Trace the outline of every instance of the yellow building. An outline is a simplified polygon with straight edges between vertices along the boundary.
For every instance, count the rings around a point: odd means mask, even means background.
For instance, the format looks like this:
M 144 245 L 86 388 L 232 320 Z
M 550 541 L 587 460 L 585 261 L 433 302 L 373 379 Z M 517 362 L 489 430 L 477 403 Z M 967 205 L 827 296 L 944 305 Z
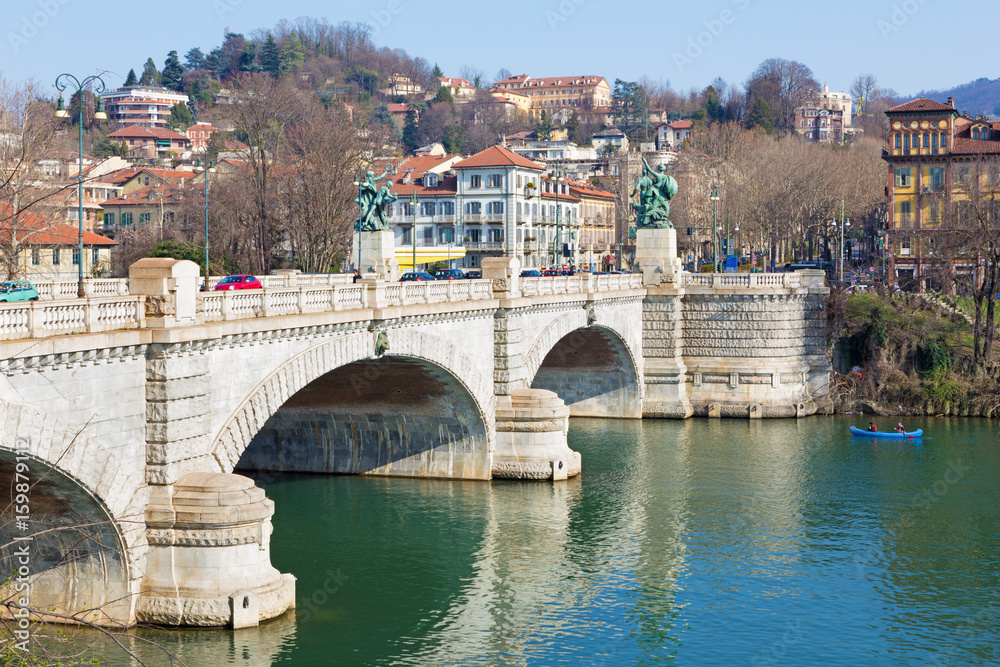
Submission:
M 890 143 L 883 156 L 888 164 L 887 191 L 889 195 L 887 238 L 885 242 L 888 254 L 890 279 L 904 288 L 916 291 L 953 289 L 953 278 L 963 276 L 973 280 L 981 259 L 961 246 L 951 247 L 962 237 L 951 232 L 964 228 L 976 207 L 992 207 L 992 215 L 996 216 L 997 201 L 1000 197 L 1000 123 L 960 115 L 955 108 L 953 97 L 945 104 L 921 98 L 887 110 L 891 131 Z
M 559 109 L 574 109 L 582 111 L 589 111 L 596 108 L 609 107 L 611 103 L 611 90 L 606 78 L 594 75 L 540 78 L 534 79 L 523 73 L 496 82 L 495 88 L 502 91 L 515 90 L 528 97 L 530 101 L 530 112 L 535 119 L 540 116 L 542 111 L 546 111 L 550 116 Z

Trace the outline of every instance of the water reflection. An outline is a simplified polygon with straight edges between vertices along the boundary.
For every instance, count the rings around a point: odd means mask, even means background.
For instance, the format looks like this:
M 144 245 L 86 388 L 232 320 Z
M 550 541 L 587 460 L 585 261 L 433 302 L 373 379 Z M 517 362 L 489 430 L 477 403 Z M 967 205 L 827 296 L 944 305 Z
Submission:
M 298 608 L 288 627 L 246 644 L 227 632 L 180 633 L 175 648 L 189 664 L 541 665 L 554 663 L 679 665 L 698 664 L 991 664 L 997 662 L 1000 567 L 1000 453 L 994 424 L 972 420 L 912 421 L 930 434 L 920 444 L 869 442 L 847 436 L 848 419 L 812 419 L 776 422 L 705 421 L 659 422 L 573 420 L 570 445 L 584 454 L 584 476 L 564 484 L 490 483 L 288 476 L 261 480 L 277 505 L 272 550 L 275 566 L 298 576 Z

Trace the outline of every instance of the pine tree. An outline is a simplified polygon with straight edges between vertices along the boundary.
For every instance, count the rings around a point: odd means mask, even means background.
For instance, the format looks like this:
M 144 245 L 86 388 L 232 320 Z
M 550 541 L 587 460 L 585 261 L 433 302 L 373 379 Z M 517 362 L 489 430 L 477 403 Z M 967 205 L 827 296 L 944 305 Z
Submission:
M 204 67 L 205 57 L 200 48 L 196 47 L 190 49 L 185 56 L 185 60 L 186 70 L 191 71 L 201 69 Z
M 378 125 L 389 127 L 393 126 L 393 119 L 388 107 L 386 104 L 382 104 L 374 109 L 372 117 L 372 122 Z
M 404 124 L 402 140 L 408 151 L 413 152 L 419 145 L 419 136 L 418 138 L 419 129 L 416 111 L 412 107 L 407 113 L 406 119 Z
M 268 33 L 267 38 L 262 48 L 260 59 L 260 63 L 263 70 L 275 76 L 279 76 L 281 64 L 279 50 L 272 34 Z
M 161 76 L 161 82 L 164 87 L 177 91 L 182 91 L 183 78 L 185 71 L 179 60 L 177 51 L 173 50 L 168 53 Z
M 535 124 L 533 128 L 539 141 L 547 141 L 551 139 L 554 128 L 552 121 L 545 110 L 543 110 L 539 119 Z
M 302 42 L 296 33 L 292 31 L 280 50 L 280 73 L 284 74 L 298 70 L 305 61 L 305 50 Z
M 180 102 L 172 107 L 170 116 L 169 125 L 176 128 L 188 128 L 192 123 L 192 116 L 189 108 L 184 102 Z
M 773 133 L 775 128 L 775 115 L 766 101 L 761 97 L 757 97 L 753 106 L 747 116 L 746 123 L 748 129 L 760 128 L 769 134 Z
M 432 75 L 436 78 L 440 78 L 444 77 L 444 74 L 438 64 L 435 64 L 433 70 Z
M 127 86 L 133 86 L 137 84 L 137 77 L 134 69 L 130 69 L 123 86 L 129 87 Z
M 160 75 L 152 58 L 148 58 L 144 66 L 142 75 L 139 80 L 139 83 L 143 85 L 158 85 L 160 82 Z

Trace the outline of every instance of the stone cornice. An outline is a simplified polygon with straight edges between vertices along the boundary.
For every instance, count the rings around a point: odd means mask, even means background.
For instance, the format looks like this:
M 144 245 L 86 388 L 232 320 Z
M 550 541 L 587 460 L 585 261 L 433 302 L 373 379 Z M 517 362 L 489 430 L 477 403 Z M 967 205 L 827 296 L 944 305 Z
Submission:
M 144 357 L 147 349 L 145 345 L 129 345 L 116 347 L 17 357 L 0 360 L 0 374 L 7 376 L 24 373 L 69 369 L 91 365 L 112 363 L 138 359 Z

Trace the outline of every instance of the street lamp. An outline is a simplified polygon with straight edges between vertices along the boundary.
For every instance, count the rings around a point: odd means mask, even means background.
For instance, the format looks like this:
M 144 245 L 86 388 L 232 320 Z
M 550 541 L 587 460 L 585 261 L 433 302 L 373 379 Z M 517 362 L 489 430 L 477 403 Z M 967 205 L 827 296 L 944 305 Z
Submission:
M 717 221 L 717 206 L 719 199 L 719 189 L 717 184 L 713 184 L 711 192 L 710 199 L 713 203 L 713 247 L 714 255 L 713 272 L 718 272 L 718 262 L 719 258 L 718 253 L 718 230 L 715 228 L 719 227 Z
M 79 133 L 78 206 L 78 298 L 83 298 L 85 294 L 83 271 L 84 256 L 83 247 L 83 207 L 82 203 L 83 165 L 83 92 L 87 87 L 92 85 L 98 100 L 94 116 L 95 120 L 107 120 L 107 115 L 104 108 L 103 100 L 100 96 L 105 90 L 105 85 L 100 76 L 94 75 L 86 77 L 81 81 L 68 73 L 63 73 L 58 76 L 55 82 L 55 88 L 61 92 L 55 114 L 57 118 L 67 118 L 69 114 L 63 97 L 61 93 L 71 87 L 75 87 L 75 91 L 79 94 L 79 105 L 78 125 Z
M 559 199 L 561 184 L 565 181 L 560 163 L 556 162 L 552 174 L 550 181 L 555 183 L 556 215 L 555 232 L 553 244 L 554 266 L 557 270 L 561 269 L 561 263 L 559 251 L 560 220 L 561 214 L 561 208 Z
M 357 202 L 359 207 L 359 211 L 358 220 L 355 225 L 358 242 L 358 256 L 356 268 L 360 275 L 361 263 L 361 218 L 363 214 L 362 207 L 361 193 L 362 175 L 364 171 L 362 168 L 358 168 L 355 174 L 355 178 L 353 185 L 358 188 Z
M 204 251 L 205 279 L 202 285 L 202 291 L 208 291 L 209 274 L 209 220 L 208 177 L 209 173 L 215 173 L 214 161 L 206 160 L 206 166 L 202 167 L 202 161 L 199 159 L 195 168 L 198 172 L 204 172 Z
M 416 250 L 417 228 L 417 207 L 418 203 L 416 187 L 414 185 L 410 198 L 410 202 L 412 217 L 412 231 L 411 235 L 412 257 L 412 270 L 416 273 Z

